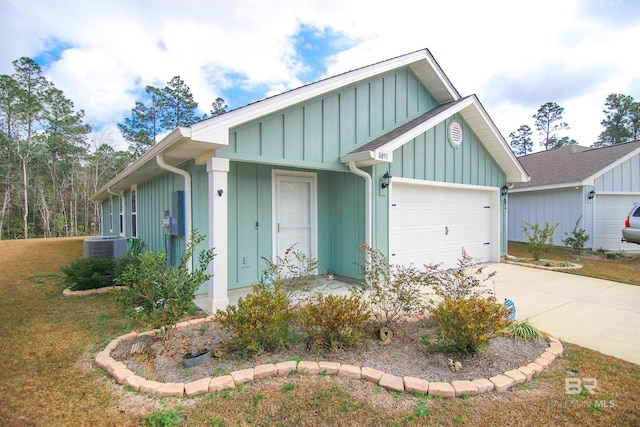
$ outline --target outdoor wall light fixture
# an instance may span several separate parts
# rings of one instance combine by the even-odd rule
[[[501,196],[504,197],[508,194],[509,188],[506,184],[502,187],[501,188]]]
[[[594,198],[596,193],[595,190],[591,190],[588,194],[588,200],[593,200]]]
[[[390,184],[392,176],[387,172],[386,171],[382,178],[382,182],[381,186],[383,190],[384,189],[387,188]]]
[[[219,197],[223,197],[222,196],[224,192],[222,189],[220,189],[216,192],[218,193]]]

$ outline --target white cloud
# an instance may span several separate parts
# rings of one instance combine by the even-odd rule
[[[640,87],[635,42],[640,39],[640,15],[634,2],[565,1],[547,0],[526,3],[509,0],[451,0],[447,2],[418,2],[411,0],[381,1],[319,0],[301,3],[295,0],[268,2],[262,0],[214,1],[127,0],[99,1],[0,0],[0,24],[4,30],[0,34],[0,73],[12,73],[11,61],[22,56],[36,57],[57,43],[67,48],[59,58],[44,69],[49,77],[86,115],[89,123],[117,123],[132,108],[140,90],[149,84],[159,86],[180,74],[205,112],[215,98],[237,84],[250,90],[263,89],[268,96],[307,83],[299,78],[306,65],[296,53],[294,36],[302,24],[344,35],[346,49],[327,59],[326,75],[332,75],[423,48],[429,48],[455,86],[464,95],[476,92],[505,137],[530,119],[542,102],[555,101],[565,108],[565,119],[571,124],[570,136],[587,145],[599,135],[605,98],[610,92],[625,93],[640,99],[640,93],[630,92]]]

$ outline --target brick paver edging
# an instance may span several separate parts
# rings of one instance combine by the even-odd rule
[[[187,383],[163,383],[146,379],[136,375],[127,368],[125,364],[112,358],[111,353],[121,342],[134,339],[138,336],[157,334],[155,330],[141,333],[132,332],[119,337],[110,342],[95,358],[96,365],[110,374],[118,384],[124,384],[141,393],[163,397],[190,397],[227,389],[232,389],[242,384],[264,378],[275,376],[285,376],[294,371],[303,372],[314,375],[322,374],[335,375],[374,382],[380,386],[392,391],[427,394],[453,398],[463,395],[475,395],[493,390],[500,392],[506,391],[511,387],[531,380],[533,376],[539,374],[564,352],[560,341],[552,337],[548,337],[549,347],[533,362],[490,378],[482,378],[469,381],[435,382],[407,376],[401,377],[368,367],[364,367],[325,361],[316,362],[308,361],[291,361],[272,364],[265,364],[232,372],[228,375],[197,380]],[[213,316],[176,324],[178,328],[213,321]]]
[[[124,288],[123,286],[107,286],[109,287],[104,287],[92,289],[73,291],[68,288],[63,290],[63,296],[82,296],[96,294],[100,294],[109,292],[113,290],[118,290]]]

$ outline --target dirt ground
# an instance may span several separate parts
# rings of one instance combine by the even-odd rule
[[[203,378],[224,375],[236,370],[253,367],[260,364],[275,363],[291,360],[326,361],[337,362],[378,369],[384,372],[400,376],[410,376],[435,381],[471,380],[491,377],[522,366],[536,359],[548,346],[547,341],[530,342],[502,337],[491,338],[489,347],[480,353],[469,355],[429,352],[421,340],[423,336],[434,339],[437,328],[435,322],[428,318],[417,321],[407,322],[393,325],[394,336],[390,344],[383,347],[372,329],[369,333],[365,344],[360,347],[323,352],[308,350],[305,339],[300,339],[285,350],[274,353],[266,353],[247,359],[238,359],[224,352],[225,344],[231,336],[222,330],[219,324],[212,322],[176,330],[174,337],[165,343],[152,337],[144,336],[135,340],[121,343],[112,353],[113,358],[123,361],[136,375],[162,382],[188,382]],[[189,368],[183,367],[183,355],[213,349],[219,357],[212,356],[211,363]],[[141,341],[145,343],[143,353],[131,354],[133,345]],[[449,359],[462,365],[458,372],[453,372],[449,365]]]

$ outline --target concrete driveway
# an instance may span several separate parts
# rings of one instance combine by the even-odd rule
[[[492,279],[495,284],[496,297],[500,300],[507,298],[513,300],[516,306],[516,320],[527,319],[540,329],[559,339],[626,360],[640,365],[640,286],[629,285],[615,282],[509,264],[501,263],[488,265],[486,271],[498,272]]]

